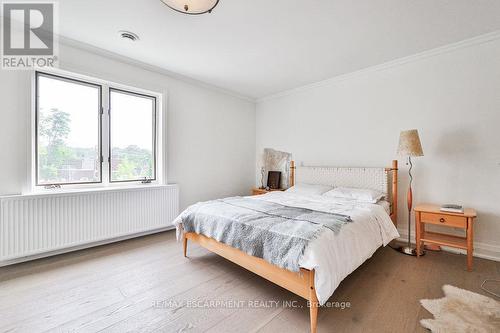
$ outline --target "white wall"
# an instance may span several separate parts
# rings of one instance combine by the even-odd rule
[[[181,209],[197,201],[232,195],[247,194],[254,182],[255,150],[255,104],[251,101],[245,100],[210,88],[180,80],[119,61],[113,58],[96,54],[72,47],[61,45],[60,54],[60,68],[67,70],[153,91],[168,93],[166,127],[167,181],[180,184],[180,201]],[[26,185],[29,151],[29,117],[30,111],[29,96],[30,76],[29,72],[0,70],[0,194],[19,194]]]
[[[267,147],[292,152],[296,161],[311,165],[368,166],[389,166],[395,155],[400,130],[418,128],[426,156],[415,159],[414,202],[457,203],[476,208],[479,213],[475,231],[476,248],[483,256],[500,256],[500,39],[467,43],[459,47],[444,48],[439,52],[429,52],[429,56],[420,56],[347,76],[342,79],[334,79],[299,89],[260,101],[257,106],[257,156]],[[404,161],[400,160],[400,228],[403,232],[407,214],[403,205],[408,178]]]

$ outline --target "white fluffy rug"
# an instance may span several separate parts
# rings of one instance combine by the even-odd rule
[[[425,299],[420,301],[423,307],[433,314],[436,319],[425,319],[421,320],[422,326],[436,333],[461,332],[475,333],[484,332],[500,332],[500,303],[488,297],[449,285],[444,285],[443,290],[446,297],[431,300]]]

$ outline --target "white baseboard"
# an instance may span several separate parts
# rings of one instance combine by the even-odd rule
[[[474,247],[473,256],[475,257],[492,260],[500,262],[500,246],[496,245],[479,242],[474,242]],[[460,249],[442,246],[442,250],[452,253],[456,253],[465,255],[467,251]],[[397,241],[403,242],[407,242],[408,238],[408,233],[398,229],[400,236]],[[411,241],[412,244],[415,244],[414,236],[412,236]]]
[[[47,252],[37,254],[28,256],[21,257],[9,260],[0,261],[0,267],[11,265],[24,262],[43,258],[57,255],[80,250],[98,246],[112,243],[143,236],[162,232],[174,229],[173,225],[161,228],[127,235],[104,240],[93,242],[88,243]]]

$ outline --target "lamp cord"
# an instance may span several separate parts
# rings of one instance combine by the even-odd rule
[[[483,286],[488,282],[500,282],[500,280],[492,279],[485,279],[482,283],[480,287],[482,290],[498,298],[500,298],[500,294],[494,292],[490,290]]]

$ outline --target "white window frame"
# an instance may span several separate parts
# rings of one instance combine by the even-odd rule
[[[80,74],[58,69],[44,69],[32,71],[30,80],[31,84],[31,104],[30,129],[29,133],[30,139],[30,146],[28,160],[31,166],[28,175],[28,184],[27,188],[24,192],[34,193],[45,192],[51,193],[55,191],[59,192],[84,190],[91,189],[122,188],[141,186],[161,185],[165,183],[164,178],[165,173],[164,166],[163,146],[164,140],[164,126],[163,122],[164,116],[163,101],[166,100],[166,94],[140,88]],[[101,183],[63,184],[56,187],[47,188],[45,185],[37,185],[37,131],[37,107],[36,84],[37,72],[51,76],[56,76],[72,80],[81,81],[101,86],[101,105],[102,109],[101,113],[100,130],[101,136],[100,140],[102,161],[101,162]],[[142,180],[120,181],[115,181],[111,182],[110,175],[110,123],[109,106],[111,89],[128,92],[135,94],[148,96],[154,98],[156,102],[154,124],[155,139],[153,157],[154,155],[154,171],[155,179],[151,179],[151,183],[143,183]]]
[[[140,93],[135,91],[120,89],[113,86],[109,86],[107,90],[108,106],[108,124],[107,128],[108,132],[107,134],[108,146],[108,163],[111,163],[111,119],[112,115],[111,104],[111,92],[114,91],[120,93],[132,95],[140,97],[151,98],[154,100],[153,124],[153,128],[152,130],[154,139],[153,144],[153,178],[150,178],[151,182],[156,181],[157,177],[157,171],[156,167],[157,163],[157,150],[156,148],[158,144],[157,141],[157,128],[156,115],[158,111],[157,100],[158,100],[155,95]],[[142,180],[127,180],[115,181],[111,179],[112,175],[111,166],[109,165],[107,170],[108,174],[108,182],[113,184],[126,182],[131,183],[135,182],[139,182]]]

